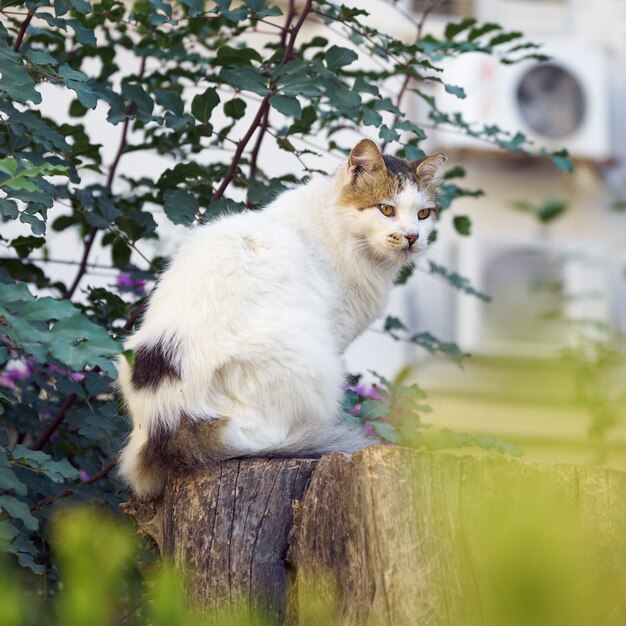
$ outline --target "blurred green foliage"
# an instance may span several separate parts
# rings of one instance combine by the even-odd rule
[[[593,510],[593,502],[603,503],[604,488],[594,491],[593,480],[582,482],[592,490],[575,498],[565,481],[560,491],[557,468],[549,480],[542,473],[524,475],[523,482],[510,482],[511,474],[491,475],[485,480],[463,485],[464,519],[442,525],[440,541],[449,543],[455,559],[442,565],[445,570],[463,564],[458,573],[468,597],[452,599],[451,614],[480,603],[480,614],[467,614],[464,624],[492,626],[622,626],[626,621],[626,535],[624,507],[619,505],[608,523],[602,510]],[[52,547],[58,561],[63,584],[47,602],[29,587],[27,580],[4,559],[0,565],[0,625],[11,626],[118,626],[123,624],[163,626],[232,626],[264,625],[265,620],[247,607],[227,607],[217,613],[199,613],[185,601],[185,574],[164,563],[147,575],[143,582],[136,575],[135,563],[140,557],[140,548],[134,530],[95,508],[70,507],[55,516],[52,525]],[[298,624],[321,626],[340,622],[340,595],[331,593],[322,572],[317,572],[314,583],[298,588]],[[518,489],[502,508],[502,497],[514,484]],[[600,515],[598,526],[607,536],[594,532],[593,515]],[[449,624],[444,611],[432,624]],[[446,511],[432,511],[433,520]],[[445,596],[451,590],[439,590],[436,594]],[[452,493],[459,485],[448,485]],[[50,601],[56,609],[50,612]]]

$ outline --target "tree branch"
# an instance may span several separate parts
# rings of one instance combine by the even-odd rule
[[[66,399],[61,408],[55,417],[50,423],[48,427],[38,438],[31,449],[37,451],[42,449],[52,436],[64,419],[67,412],[75,402],[78,396],[74,393],[71,393]]]
[[[112,461],[99,472],[95,474],[88,479],[84,481],[84,484],[92,484],[105,477],[115,468],[118,462],[117,458],[113,458]]]
[[[442,5],[445,0],[436,0],[431,4],[429,5],[423,10],[420,21],[417,23],[416,28],[417,29],[415,43],[419,43],[421,40],[424,26],[429,15],[440,6]],[[410,84],[412,78],[410,74],[406,74],[403,82],[396,99],[396,105],[399,109],[402,101],[402,100]],[[400,115],[396,114],[391,125],[393,126],[400,120]],[[384,141],[381,147],[381,152],[384,152],[388,144],[388,141]]]
[[[269,106],[265,112],[259,128],[259,133],[255,144],[250,154],[250,171],[249,176],[250,180],[255,180],[257,169],[257,163],[262,141],[268,128],[269,122]]]
[[[135,102],[130,102],[126,108],[120,141],[118,147],[116,154],[109,168],[106,185],[110,193],[113,181],[122,155],[127,144],[127,137],[130,120],[130,116],[135,112],[136,108]],[[86,271],[88,259],[99,229],[94,226],[89,233],[85,245],[79,268],[72,284],[64,299],[71,299],[79,285]],[[144,77],[147,56],[142,57],[138,77],[138,81]]]
[[[269,116],[270,110],[268,106],[261,121],[258,136],[250,156],[250,180],[254,180],[256,176],[258,159],[262,142],[269,125]],[[293,19],[295,16],[295,0],[289,0],[287,15],[285,19],[284,27],[280,27],[280,48],[284,49],[286,45],[288,36],[290,32]]]
[[[73,494],[73,490],[68,488],[57,494],[49,496],[37,502],[35,506],[31,510],[32,513],[40,510],[55,500],[66,497]],[[83,484],[92,484],[105,477],[115,468],[118,462],[117,458],[115,458],[99,472],[83,482]]]
[[[243,137],[238,143],[232,161],[222,182],[211,198],[211,203],[223,197],[225,191],[235,177],[240,159],[247,145],[264,118],[269,108],[269,101],[272,94],[271,92],[262,99],[258,110],[247,131]],[[305,20],[312,10],[312,0],[307,0],[303,8],[298,20],[294,26],[286,29],[283,33],[288,36],[288,42],[284,39],[286,43],[285,51],[279,64],[279,68],[285,65],[292,57],[297,36]],[[293,18],[289,13],[288,18]]]
[[[98,227],[93,227],[90,231],[87,238],[77,273],[71,286],[63,298],[70,300],[73,296],[81,280],[86,272],[88,259],[90,252],[98,232]]]
[[[19,52],[19,51],[24,39],[26,31],[34,15],[34,11],[29,11],[21,25],[13,47],[13,52]]]
[[[138,306],[133,314],[127,321],[121,329],[126,333],[130,332],[134,326],[137,320],[144,312],[147,305],[147,298]]]

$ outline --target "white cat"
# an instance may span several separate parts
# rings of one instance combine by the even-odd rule
[[[317,455],[332,451],[353,451],[376,442],[359,427],[341,419],[339,410],[345,381],[341,355],[348,345],[383,313],[394,277],[415,253],[425,249],[436,218],[435,188],[446,157],[441,152],[416,163],[382,155],[372,141],[362,139],[351,152],[347,163],[332,177],[320,177],[284,193],[262,211],[226,216],[192,230],[153,292],[140,329],[125,343],[135,354],[132,368],[124,358],[119,361],[119,385],[133,421],[132,434],[120,457],[120,473],[139,497],[153,497],[161,493],[167,471],[182,470],[212,460],[254,455]]]

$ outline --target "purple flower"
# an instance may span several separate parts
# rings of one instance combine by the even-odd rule
[[[89,480],[90,478],[89,474],[84,470],[82,468],[80,471],[79,469],[79,474],[82,481],[85,482]]]
[[[141,295],[145,290],[145,283],[144,279],[138,278],[133,278],[129,272],[121,272],[116,279],[116,287],[121,291],[131,291]]]
[[[70,375],[70,379],[75,382],[81,382],[85,379],[85,374],[81,372],[79,372],[71,371]]]
[[[383,401],[384,397],[380,394],[378,390],[375,386],[367,385],[360,383],[356,385],[349,385],[348,388],[356,392],[360,397],[368,399],[379,400]]]
[[[0,374],[0,386],[8,388],[14,388],[17,382],[27,379],[32,375],[34,368],[33,361],[30,359],[26,359],[22,360],[12,360],[8,361],[4,369]]]
[[[55,364],[48,364],[48,374],[57,374],[63,376],[68,376],[72,381],[77,382],[82,382],[85,377],[85,373],[75,371],[68,367],[64,369],[61,368]]]

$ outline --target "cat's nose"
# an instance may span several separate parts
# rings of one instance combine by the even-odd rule
[[[404,236],[408,240],[409,247],[412,247],[413,245],[417,240],[419,236],[418,234],[409,234]]]

